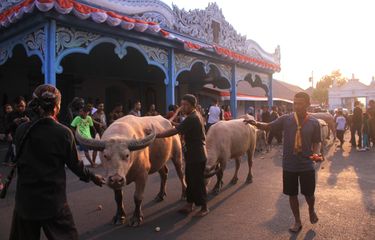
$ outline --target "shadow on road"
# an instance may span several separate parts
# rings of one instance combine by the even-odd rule
[[[345,181],[357,181],[359,188],[362,193],[362,201],[366,209],[371,215],[375,215],[375,201],[374,197],[375,191],[375,182],[374,178],[375,164],[375,154],[373,148],[369,151],[361,152],[357,151],[350,146],[350,143],[346,142],[344,145],[343,149],[337,149],[331,159],[330,171],[330,175],[327,180],[327,184],[331,186],[337,186],[338,177],[340,174],[344,174],[344,171],[350,171],[350,169],[353,169],[356,176],[351,178]],[[348,138],[346,134],[346,140],[350,139],[350,133]],[[347,182],[348,185],[351,182]]]
[[[109,223],[98,227],[95,230],[81,234],[80,239],[108,239],[109,235],[113,239],[120,239],[136,237],[136,238],[145,240],[148,239],[175,239],[182,235],[198,223],[200,222],[201,218],[196,218],[191,215],[187,216],[182,215],[177,212],[178,208],[185,203],[182,201],[177,201],[163,207],[152,213],[145,216],[147,219],[142,227],[136,228],[132,228],[125,225],[121,226],[114,226]],[[211,211],[213,211],[218,208],[237,193],[247,186],[251,185],[244,183],[232,192],[220,200],[215,202],[215,197],[210,194],[208,203]],[[222,188],[220,195],[225,195],[230,188],[235,186],[228,184]],[[152,206],[157,203],[150,201],[145,205],[145,209]],[[152,230],[159,226],[162,232],[156,232]],[[127,216],[128,220],[131,216]]]

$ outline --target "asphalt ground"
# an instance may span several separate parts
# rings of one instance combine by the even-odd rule
[[[138,228],[131,228],[125,225],[115,226],[111,225],[110,221],[115,212],[115,205],[113,192],[107,187],[99,188],[91,183],[87,184],[79,181],[68,169],[67,174],[67,183],[68,199],[81,239],[153,239],[167,240],[169,239],[204,240],[235,239],[367,239],[371,240],[375,239],[375,149],[365,152],[359,152],[351,148],[349,142],[345,143],[343,150],[337,148],[331,141],[327,148],[326,161],[316,165],[317,173],[316,208],[320,221],[314,225],[309,223],[308,210],[304,198],[300,195],[301,211],[303,226],[302,231],[297,234],[288,233],[288,228],[294,222],[289,206],[288,198],[282,194],[281,146],[274,146],[270,152],[256,155],[253,168],[254,182],[249,185],[245,183],[248,168],[244,159],[241,164],[238,183],[233,186],[229,184],[234,172],[234,161],[230,162],[225,172],[223,191],[217,196],[210,196],[209,205],[211,212],[206,217],[198,219],[190,215],[186,217],[176,212],[185,203],[180,200],[181,188],[173,166],[169,163],[170,171],[167,190],[168,195],[164,202],[156,203],[152,200],[158,192],[160,182],[158,174],[150,175],[146,189],[143,208],[145,220],[144,224]],[[15,186],[14,181],[5,200],[0,200],[0,240],[8,239],[14,202]],[[125,207],[128,219],[132,216],[134,207],[133,200],[134,184],[125,187]],[[10,169],[1,167],[0,171],[3,175]],[[104,169],[99,168],[94,170],[105,175]],[[102,205],[103,209],[98,211],[98,205]],[[160,232],[155,231],[155,227],[160,227]],[[212,189],[214,181],[209,184]],[[346,136],[347,142],[350,136]]]

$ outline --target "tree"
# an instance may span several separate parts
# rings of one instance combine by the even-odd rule
[[[347,78],[342,76],[340,70],[335,70],[331,72],[331,74],[323,76],[317,83],[316,87],[313,91],[312,96],[313,100],[317,101],[321,104],[327,105],[328,103],[328,90],[334,83],[338,86],[341,86],[347,83]]]

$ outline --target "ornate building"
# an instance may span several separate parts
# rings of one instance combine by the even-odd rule
[[[336,108],[346,108],[350,110],[354,108],[354,102],[359,99],[364,105],[366,107],[370,99],[375,99],[375,79],[373,78],[370,85],[366,85],[360,82],[359,79],[356,79],[353,74],[352,78],[345,84],[341,86],[338,86],[334,83],[332,87],[329,89],[328,96],[329,108],[332,110]]]
[[[146,105],[155,103],[164,110],[167,106],[176,102],[183,93],[197,93],[207,84],[230,91],[230,103],[235,117],[237,106],[237,87],[240,81],[246,81],[253,87],[260,87],[265,90],[269,105],[272,105],[272,74],[280,70],[280,50],[278,46],[274,53],[267,53],[255,42],[239,34],[225,19],[220,8],[214,3],[202,10],[198,9],[186,11],[175,6],[171,7],[158,0],[5,0],[0,2],[0,93],[3,103],[18,95],[29,95],[35,86],[43,82],[57,85],[63,92],[63,109],[74,96],[103,99],[109,109],[118,102],[130,107],[132,101],[139,99]]]

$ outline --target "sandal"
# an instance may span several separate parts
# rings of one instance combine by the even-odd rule
[[[209,210],[207,209],[205,210],[201,210],[193,216],[197,217],[202,217],[206,216],[209,212]]]

